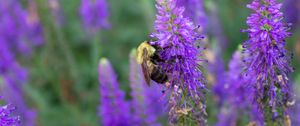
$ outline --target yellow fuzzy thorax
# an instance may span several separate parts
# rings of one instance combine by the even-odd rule
[[[146,41],[145,41],[139,45],[137,49],[137,55],[136,59],[139,64],[143,64],[142,63],[144,59],[149,59],[155,52],[157,50]],[[145,53],[144,51],[146,48],[146,54],[147,52],[146,56],[144,53]]]

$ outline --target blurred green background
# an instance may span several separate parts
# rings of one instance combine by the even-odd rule
[[[129,93],[130,91],[128,79],[128,68],[129,62],[128,57],[130,50],[136,47],[141,42],[149,39],[156,13],[154,0],[108,0],[110,17],[111,29],[102,29],[95,37],[88,35],[82,27],[81,20],[79,13],[80,0],[58,0],[62,22],[57,22],[51,11],[47,0],[35,0],[37,4],[39,16],[44,29],[45,42],[44,46],[36,50],[32,58],[28,59],[21,59],[23,66],[28,68],[30,72],[30,80],[26,86],[26,90],[27,100],[30,105],[38,110],[38,125],[47,126],[98,126],[100,119],[97,115],[97,108],[99,104],[99,98],[97,74],[97,60],[104,56],[110,60],[118,75],[120,86],[127,94],[127,98],[130,99]],[[228,43],[226,48],[222,47],[222,56],[227,64],[232,54],[241,43],[247,39],[247,34],[239,31],[248,27],[245,25],[246,17],[250,14],[250,10],[245,7],[249,0],[205,0],[205,7],[209,22],[211,13],[210,9],[214,6],[218,9],[218,15],[223,31]],[[293,32],[293,36],[287,40],[287,49],[296,54],[292,65],[297,69],[292,75],[292,82],[296,83],[300,83],[300,71],[299,67],[300,53],[300,42],[299,29],[295,28],[290,32]],[[218,44],[218,42],[209,41],[214,39],[211,30],[211,26],[208,26],[206,37],[211,45]],[[214,114],[208,113],[210,120],[214,120]]]

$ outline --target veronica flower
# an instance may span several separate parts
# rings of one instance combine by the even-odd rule
[[[297,112],[296,110],[297,113],[294,120],[293,119],[292,124],[300,125],[300,103],[299,100],[297,104],[296,103]]]
[[[19,116],[14,116],[13,113],[15,111],[15,107],[13,107],[9,104],[5,105],[0,105],[0,126],[18,126],[20,124],[20,120]]]
[[[210,1],[210,6],[208,8],[209,13],[210,11],[209,22],[210,20],[209,26],[210,26],[209,30],[211,31],[212,36],[214,36],[216,40],[217,46],[218,47],[220,47],[216,50],[219,50],[219,53],[223,52],[224,49],[225,51],[228,45],[228,41],[224,33],[223,25],[222,24],[220,18],[219,10],[219,6],[213,1]]]
[[[25,55],[29,55],[33,49],[31,47],[35,45],[40,45],[42,40],[42,36],[38,37],[40,35],[39,24],[35,8],[31,2],[28,11],[24,10],[18,0],[11,0],[9,1],[0,1],[0,21],[1,19],[0,28],[0,75],[3,80],[3,94],[5,99],[9,102],[14,104],[18,108],[16,112],[20,115],[21,125],[27,126],[31,126],[35,125],[35,112],[28,107],[24,99],[24,95],[23,86],[27,81],[27,71],[25,68],[21,67],[16,58],[18,54]]]
[[[31,47],[35,45],[40,45],[43,41],[41,26],[40,26],[38,18],[34,4],[30,4],[29,11],[24,10],[18,0],[11,0],[9,1],[1,1],[0,4],[0,18],[1,22],[0,27],[0,36],[4,39],[5,39],[11,43],[10,46],[11,49],[19,51],[21,54],[25,55],[29,55],[31,52]]]
[[[119,89],[119,85],[115,74],[110,63],[107,59],[101,59],[99,65],[99,75],[100,89],[99,87],[100,95],[100,101],[101,105],[99,107],[99,116],[102,117],[102,124],[105,126],[131,126],[130,115],[129,105],[125,100],[125,93]]]
[[[210,83],[213,85],[213,90],[218,106],[222,106],[223,103],[226,99],[227,92],[225,91],[225,87],[226,79],[224,79],[226,75],[224,74],[226,74],[224,66],[224,62],[221,55],[219,51],[219,49],[214,49],[210,50],[206,50],[205,54],[208,60],[208,64],[209,78]]]
[[[288,24],[283,23],[283,13],[280,12],[281,4],[277,4],[275,0],[255,0],[250,4],[246,6],[255,12],[249,16],[247,20],[247,23],[249,27],[245,32],[248,32],[249,40],[244,43],[245,51],[246,55],[244,60],[246,63],[246,70],[245,74],[251,77],[253,79],[247,83],[249,87],[252,92],[249,95],[257,106],[258,113],[257,114],[263,118],[260,120],[271,121],[281,121],[285,115],[286,102],[290,99],[291,93],[288,80],[288,75],[294,70],[289,66],[290,62],[290,58],[287,52],[284,47],[285,45],[285,38],[290,36],[291,34],[288,32],[289,28]]]
[[[0,75],[3,80],[4,85],[3,86],[3,95],[5,99],[9,102],[14,104],[18,108],[16,112],[20,117],[21,120],[21,124],[25,126],[33,126],[35,122],[35,113],[33,110],[29,109],[24,100],[23,96],[24,94],[23,90],[23,86],[24,82],[26,82],[27,78],[27,74],[26,70],[19,65],[15,59],[13,54],[9,49],[9,45],[7,41],[6,41],[0,37],[0,66]]]
[[[284,13],[286,16],[286,21],[293,24],[293,27],[292,28],[294,29],[298,27],[300,22],[300,7],[299,9],[300,1],[298,0],[285,0],[284,2],[283,0],[284,8],[283,6]]]
[[[184,16],[188,17],[192,19],[193,19],[194,23],[201,26],[201,27],[204,31],[206,29],[205,27],[207,24],[207,18],[204,8],[204,4],[203,0],[177,0],[177,6],[180,7],[184,7],[185,9]]]
[[[233,56],[229,64],[229,71],[227,72],[227,76],[224,78],[227,78],[225,83],[224,86],[223,92],[226,92],[226,95],[223,100],[225,101],[225,102],[222,107],[221,111],[218,117],[218,121],[217,126],[233,126],[240,125],[242,124],[238,124],[239,120],[240,119],[244,118],[247,112],[247,108],[251,106],[248,105],[252,102],[248,102],[246,98],[247,98],[248,93],[249,93],[244,84],[247,79],[246,77],[242,75],[242,71],[244,67],[244,63],[242,61],[242,57],[240,52],[236,51]]]
[[[163,110],[163,103],[160,98],[161,98],[162,94],[158,86],[159,85],[151,85],[151,87],[147,86],[147,85],[144,79],[141,67],[136,61],[135,51],[131,51],[133,52],[130,55],[130,76],[129,81],[130,79],[130,85],[132,90],[131,94],[133,98],[133,104],[132,104],[134,112],[133,111],[134,124],[139,126],[143,125],[144,126],[160,126],[160,125],[157,121],[158,118],[161,117]]]
[[[56,22],[59,26],[63,25],[65,23],[64,20],[65,20],[64,18],[63,11],[60,5],[60,1],[58,0],[48,0],[49,6],[51,10],[52,17],[54,17]]]
[[[3,39],[5,39],[11,43],[10,46],[14,47],[17,50],[24,54],[28,54],[31,51],[28,43],[24,40],[25,36],[26,36],[24,31],[26,27],[26,13],[21,7],[20,3],[14,0],[10,0],[12,1],[1,1],[0,4],[0,17],[1,21],[0,28],[0,35],[1,35]]]
[[[181,117],[185,118],[186,116],[191,114],[193,118],[188,118],[195,121],[198,123],[205,123],[205,117],[204,119],[205,112],[204,97],[202,89],[205,89],[205,79],[204,79],[198,62],[203,61],[199,58],[201,49],[199,41],[204,37],[197,32],[197,27],[193,25],[190,19],[183,16],[184,8],[176,6],[176,0],[157,0],[157,5],[158,13],[156,17],[155,26],[155,32],[150,36],[156,40],[150,43],[157,46],[162,49],[158,52],[163,62],[158,63],[161,67],[169,76],[169,87],[167,83],[167,85],[170,89],[170,97],[169,102],[170,110],[169,115],[170,123],[181,123]]]
[[[94,32],[100,29],[101,28],[107,28],[109,27],[108,18],[108,9],[107,4],[105,0],[81,0],[80,15],[82,19],[83,25],[84,26],[86,30],[93,32]]]
[[[26,22],[27,30],[23,30],[26,32],[27,40],[27,41],[31,42],[32,45],[37,46],[41,46],[43,43],[44,42],[43,33],[42,24],[41,26],[40,21],[38,15],[36,3],[32,1],[29,1],[28,8],[26,16]]]

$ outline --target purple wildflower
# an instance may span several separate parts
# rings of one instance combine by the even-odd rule
[[[289,110],[289,114],[291,121],[293,125],[293,126],[297,126],[300,125],[300,99],[299,92],[300,94],[299,90],[300,92],[299,87],[300,86],[296,83],[293,83],[294,90],[293,90],[295,93],[294,99],[295,99],[294,101],[287,103],[291,106]],[[295,81],[297,82],[297,80]]]
[[[224,97],[224,101],[226,101],[222,107],[221,112],[218,119],[219,119],[217,126],[234,126],[238,125],[237,122],[244,116],[246,112],[246,108],[249,107],[249,103],[246,98],[248,94],[247,92],[248,92],[244,85],[244,81],[245,83],[246,79],[243,75],[242,77],[242,71],[244,67],[242,60],[241,54],[238,50],[237,52],[235,52],[229,64],[229,70],[227,74],[226,84],[224,86],[224,92],[226,92],[227,93],[225,99]]]
[[[100,102],[101,104],[99,108],[99,116],[102,117],[102,124],[105,126],[131,126],[129,105],[125,100],[125,93],[119,89],[119,85],[117,81],[117,78],[114,72],[110,63],[107,59],[101,59],[99,65],[99,74],[100,90],[99,88],[100,94]]]
[[[13,112],[15,111],[15,107],[13,107],[9,104],[7,105],[0,105],[0,126],[18,126],[20,122],[20,120],[19,116],[13,116]],[[1,97],[0,99],[2,99]]]
[[[246,64],[246,70],[248,70],[244,73],[254,79],[248,81],[248,85],[251,89],[251,99],[256,103],[254,103],[259,108],[256,108],[263,120],[267,121],[279,119],[280,120],[285,114],[285,107],[286,102],[290,99],[291,93],[288,81],[288,74],[294,70],[290,66],[290,57],[288,57],[288,54],[284,47],[285,45],[285,38],[291,35],[288,31],[290,26],[282,22],[283,17],[283,13],[280,12],[281,4],[277,4],[275,0],[255,0],[250,4],[246,6],[256,12],[248,16],[247,23],[249,28],[243,31],[248,32],[248,34],[250,39],[244,43],[245,51],[246,56],[244,60]],[[273,117],[270,119],[267,117]]]
[[[11,43],[9,46],[11,46],[15,48],[17,50],[24,54],[28,54],[31,51],[28,43],[24,40],[25,36],[25,32],[24,31],[26,27],[26,13],[21,7],[20,3],[15,0],[10,0],[12,1],[1,1],[0,4],[0,18],[1,22],[0,27],[0,35],[5,39]]]
[[[184,7],[185,9],[184,16],[188,17],[194,20],[195,24],[200,25],[204,32],[206,28],[205,27],[207,24],[207,18],[204,8],[204,4],[203,0],[177,0],[177,3],[178,7]]]
[[[300,104],[299,99],[296,105],[297,110],[296,111],[297,113],[292,123],[296,125],[300,125]]]
[[[4,96],[7,101],[14,104],[18,108],[16,112],[21,118],[21,125],[27,126],[31,126],[35,125],[35,112],[28,108],[24,99],[23,83],[24,85],[27,80],[27,73],[25,69],[19,65],[16,58],[15,58],[18,54],[18,52],[24,55],[29,55],[31,52],[31,47],[35,45],[39,45],[42,43],[42,39],[39,22],[37,16],[35,7],[33,3],[30,3],[30,7],[28,11],[24,10],[18,0],[10,0],[8,1],[0,1],[0,21],[1,19],[0,28],[0,75],[3,79],[4,84],[3,87]]]
[[[18,108],[16,112],[21,118],[22,125],[27,126],[33,126],[35,122],[35,113],[34,111],[29,109],[26,104],[23,98],[24,93],[23,90],[23,85],[25,81],[26,83],[27,77],[26,70],[19,65],[16,61],[13,54],[9,49],[9,47],[8,42],[3,39],[0,37],[0,66],[0,75],[3,79],[4,85],[3,90],[4,94],[3,94],[7,101],[14,104]]]
[[[283,6],[284,12],[284,13],[286,16],[286,21],[293,24],[292,28],[294,29],[298,27],[300,22],[300,1],[298,0],[285,0],[284,2],[283,0],[284,8]]]
[[[219,49],[212,49],[215,51],[206,50],[205,54],[206,54],[208,61],[208,70],[210,74],[208,75],[211,77],[210,80],[213,86],[213,91],[216,97],[216,100],[218,104],[218,106],[222,106],[222,105],[225,100],[225,96],[226,98],[227,93],[225,90],[225,83],[226,83],[224,78],[226,73],[225,74],[224,62],[219,51]]]
[[[163,109],[163,102],[159,99],[162,95],[161,91],[160,90],[157,85],[153,85],[150,87],[148,87],[144,79],[141,67],[136,61],[135,51],[132,51],[131,55],[130,56],[130,76],[129,81],[130,79],[130,85],[132,90],[131,94],[133,98],[133,108],[134,112],[133,115],[134,120],[134,124],[140,126],[160,126],[160,125],[157,121],[158,118],[162,115]]]
[[[80,15],[82,19],[84,27],[89,31],[93,33],[101,28],[107,28],[109,27],[108,16],[108,9],[107,4],[105,0],[81,0]]]
[[[210,1],[211,4],[209,8],[208,7],[210,14],[209,19],[210,23],[209,24],[210,28],[209,29],[212,35],[215,37],[216,41],[217,44],[216,45],[220,48],[216,49],[220,51],[218,52],[223,52],[224,49],[225,51],[228,45],[228,41],[223,31],[224,31],[222,24],[219,17],[219,9],[217,5],[214,1]]]
[[[51,10],[52,14],[52,17],[54,17],[57,24],[60,26],[64,24],[64,20],[65,20],[64,18],[63,11],[60,5],[60,1],[58,0],[48,0],[49,6]]]
[[[150,36],[156,40],[156,41],[150,43],[160,48],[159,52],[158,50],[159,55],[164,62],[160,62],[158,63],[162,68],[169,76],[170,90],[170,101],[169,106],[171,107],[169,113],[170,117],[170,123],[178,123],[179,118],[191,113],[198,114],[196,118],[198,123],[204,123],[205,121],[204,117],[205,113],[204,97],[202,89],[205,89],[205,80],[200,70],[199,61],[203,61],[198,57],[202,54],[199,53],[201,50],[199,41],[204,37],[196,31],[197,29],[193,24],[190,19],[183,16],[184,8],[176,6],[176,0],[157,0],[157,4],[156,6],[158,10],[157,18],[155,22],[155,32]]]
[[[28,30],[25,30],[27,34],[26,33],[27,39],[27,41],[31,42],[33,46],[39,46],[43,44],[44,40],[43,36],[43,32],[42,25],[41,26],[40,21],[38,15],[36,3],[32,1],[30,1],[28,7],[28,9],[26,17],[27,25],[26,23],[27,28],[26,29]]]
[[[1,1],[0,4],[0,18],[1,22],[0,27],[0,36],[10,42],[10,48],[18,51],[23,54],[28,55],[31,53],[31,46],[37,45],[41,45],[43,38],[41,33],[42,33],[41,27],[39,23],[37,14],[34,6],[30,6],[29,11],[24,10],[20,4],[19,1],[15,0],[11,0],[9,1]],[[33,5],[35,4],[31,4],[29,5]]]

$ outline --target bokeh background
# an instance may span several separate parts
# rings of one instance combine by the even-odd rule
[[[93,34],[87,31],[82,24],[82,17],[80,17],[79,11],[81,0],[20,0],[23,8],[29,8],[29,1],[33,1],[36,5],[36,11],[43,30],[44,43],[40,46],[36,47],[30,57],[24,57],[19,54],[16,56],[20,64],[27,69],[29,76],[29,80],[24,86],[24,97],[28,106],[37,110],[37,125],[44,126],[95,126],[99,125],[100,118],[97,114],[99,103],[99,88],[97,69],[97,62],[101,57],[105,57],[110,60],[117,74],[121,89],[126,91],[126,98],[131,100],[128,77],[129,69],[129,54],[132,49],[137,47],[143,40],[149,40],[149,35],[153,29],[153,24],[156,12],[154,0],[107,0],[109,13],[109,28],[100,28],[100,31]],[[248,0],[204,0],[205,12],[207,16],[207,28],[205,34],[208,43],[208,47],[216,51],[220,51],[220,56],[224,61],[224,69],[228,69],[227,64],[234,52],[243,41],[247,40],[247,34],[240,31],[247,28],[245,23],[246,17],[250,14],[250,10],[245,7],[250,1]],[[286,0],[282,10],[285,14],[287,21],[293,23],[291,31],[294,35],[287,39],[287,50],[292,51],[295,55],[291,65],[297,69],[291,76],[291,82],[295,87],[300,86],[300,28],[300,0]],[[217,112],[208,107],[209,120],[209,124],[213,124],[216,120]],[[214,106],[213,100],[209,100],[208,105]],[[211,93],[207,97],[213,97]]]

